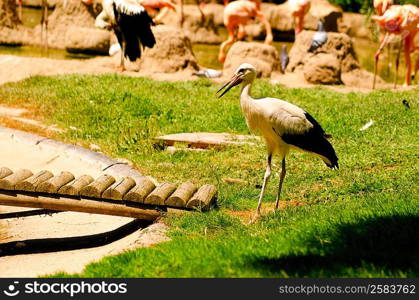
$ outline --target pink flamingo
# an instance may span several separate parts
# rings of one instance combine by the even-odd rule
[[[375,14],[379,16],[382,16],[386,10],[390,8],[394,3],[393,4],[393,0],[374,0],[373,3]]]
[[[406,73],[404,82],[404,86],[410,85],[412,68],[411,57],[411,51],[415,51],[418,47],[414,45],[414,40],[416,35],[419,30],[419,8],[413,5],[394,5],[386,10],[382,16],[373,16],[372,19],[378,23],[386,32],[384,37],[375,55],[375,70],[373,84],[373,90],[375,87],[376,79],[379,56],[383,48],[389,41],[390,34],[399,35],[401,36],[401,41],[404,45],[404,53],[406,65]],[[396,72],[396,79],[397,77],[397,70]]]
[[[238,40],[242,39],[245,35],[244,29],[244,25],[254,18],[258,18],[264,25],[266,30],[265,44],[272,44],[273,38],[272,30],[270,25],[268,21],[260,9],[260,0],[258,5],[254,2],[246,0],[242,0],[238,1],[235,1],[228,4],[227,5],[224,10],[224,24],[228,31],[228,39],[221,44],[218,59],[222,64],[225,60],[227,52],[226,50],[228,46],[231,46],[238,38]]]
[[[295,27],[294,32],[295,30],[295,36],[296,36],[303,30],[304,24],[304,18],[305,16],[308,12],[310,8],[311,4],[310,0],[288,0],[288,4],[290,8],[291,13],[294,20]]]
[[[375,15],[382,16],[386,10],[390,8],[393,3],[394,5],[393,0],[374,0],[373,2],[374,12],[375,10]],[[391,50],[391,44],[388,44],[387,51],[387,60],[388,58],[387,65],[388,65],[387,72],[389,73],[390,68],[391,64],[390,62]],[[382,41],[385,35],[385,29],[379,26],[379,33],[380,39],[379,37],[380,42]],[[396,57],[396,70],[398,69],[399,61],[400,51],[399,51]]]
[[[20,21],[22,21],[22,10],[23,0],[16,0],[16,4],[18,5],[18,16]]]
[[[154,15],[153,20],[156,24],[162,23],[161,22],[161,21],[170,9],[176,11],[176,7],[174,3],[173,3],[169,0],[138,0],[139,3],[145,8],[149,15]],[[158,13],[157,10],[161,10]]]

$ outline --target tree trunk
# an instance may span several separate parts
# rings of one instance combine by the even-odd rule
[[[18,17],[16,5],[16,0],[0,0],[0,27],[6,27],[13,28],[18,27],[16,26],[21,23]]]

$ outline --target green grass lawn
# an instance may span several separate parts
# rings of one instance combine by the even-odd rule
[[[257,224],[245,226],[242,217],[255,209],[265,166],[265,150],[263,145],[234,147],[202,152],[178,152],[171,154],[153,146],[152,137],[163,134],[200,131],[248,134],[248,130],[240,111],[237,88],[219,100],[214,95],[217,87],[205,80],[180,83],[157,82],[149,79],[112,75],[96,76],[34,77],[18,83],[10,83],[0,87],[0,103],[13,106],[23,106],[38,112],[38,118],[47,123],[55,123],[67,130],[71,125],[78,130],[69,130],[57,137],[64,141],[86,145],[93,143],[100,145],[104,152],[115,157],[124,157],[132,161],[143,173],[164,181],[179,183],[188,180],[198,184],[213,183],[219,188],[219,209],[206,213],[194,213],[170,216],[164,221],[170,225],[171,241],[109,257],[90,265],[80,274],[58,274],[54,276],[119,277],[376,277],[410,277],[419,275],[419,244],[417,231],[419,227],[418,172],[418,120],[417,109],[419,89],[404,92],[376,91],[370,94],[340,93],[321,88],[303,89],[288,89],[279,85],[273,86],[262,80],[256,82],[253,91],[255,97],[274,96],[301,106],[316,118],[327,132],[333,135],[332,142],[340,159],[339,171],[331,171],[317,158],[295,151],[289,156],[282,200],[297,202],[302,205],[273,212],[269,209]],[[275,173],[267,190],[264,205],[272,207],[279,175]],[[229,184],[224,181],[225,177],[241,179],[247,184]],[[374,123],[368,130],[358,131],[361,126],[373,119]],[[402,103],[403,98],[409,101],[411,109],[406,108]],[[279,171],[280,162],[274,160],[274,171]]]

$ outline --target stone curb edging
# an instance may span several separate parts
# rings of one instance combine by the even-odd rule
[[[18,141],[22,141],[31,145],[62,150],[62,152],[70,156],[76,157],[88,163],[99,164],[101,171],[116,177],[130,176],[135,180],[145,176],[128,165],[117,160],[108,157],[103,154],[83,148],[79,146],[64,143],[59,141],[34,134],[18,130],[0,126],[0,135],[7,136]],[[146,176],[157,185],[158,183],[153,177]]]

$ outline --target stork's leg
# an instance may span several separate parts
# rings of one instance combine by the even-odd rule
[[[282,161],[282,164],[280,178],[278,189],[277,198],[276,196],[275,210],[277,210],[278,209],[281,192],[283,183],[286,173],[286,169],[285,156]]]
[[[387,31],[376,53],[375,54],[374,59],[375,57],[375,65],[374,72],[373,85],[372,89],[375,89],[376,79],[377,74],[378,70],[378,62],[380,54],[382,50],[386,44],[389,36],[388,32]]]
[[[124,41],[122,41],[121,50],[121,58],[120,62],[119,71],[123,72],[124,71],[125,71],[124,59],[126,46],[126,42]]]
[[[271,175],[271,166],[272,154],[268,154],[267,161],[267,167],[265,172],[264,179],[261,191],[259,197],[259,199],[255,215],[252,221],[253,222],[257,220],[260,216],[261,215],[260,211],[262,202],[267,184]]]
[[[394,87],[395,89],[397,85],[398,73],[399,66],[400,60],[400,55],[403,42],[403,39],[401,39],[398,50],[396,58],[396,66],[394,82]]]
[[[206,21],[205,13],[204,15],[203,9],[205,5],[205,3],[200,1],[201,0],[196,0],[196,4],[200,13],[201,17],[201,25],[204,25]]]

